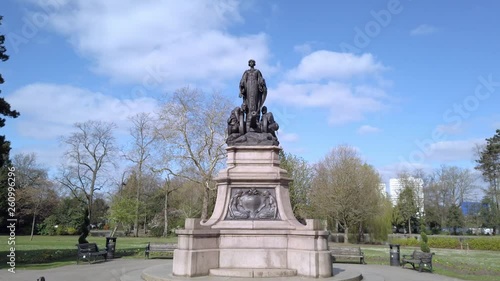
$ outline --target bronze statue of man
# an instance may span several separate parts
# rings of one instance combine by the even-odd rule
[[[248,63],[250,69],[246,70],[243,75],[240,82],[240,92],[239,97],[243,97],[243,102],[247,108],[247,113],[256,112],[257,116],[260,116],[260,112],[266,98],[267,94],[267,89],[265,81],[260,71],[254,68],[255,66],[255,60],[250,59]]]

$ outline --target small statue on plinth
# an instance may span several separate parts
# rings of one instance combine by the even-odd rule
[[[267,107],[263,106],[267,96],[267,88],[265,80],[259,70],[255,68],[255,60],[251,59],[248,64],[250,68],[244,72],[239,85],[239,97],[243,99],[242,106],[232,110],[228,121],[228,136],[225,142],[230,146],[234,146],[269,145],[280,145],[276,133],[280,126],[275,121],[272,113],[267,111]]]
[[[265,133],[270,133],[273,137],[277,139],[276,132],[279,128],[279,124],[275,122],[273,114],[271,112],[267,112],[267,107],[263,105],[262,110],[262,115],[260,123],[260,127],[262,132]]]

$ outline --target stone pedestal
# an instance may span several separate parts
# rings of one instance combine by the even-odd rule
[[[178,230],[178,249],[174,251],[173,274],[179,276],[201,276],[205,275],[255,277],[290,276],[297,275],[315,278],[332,276],[332,267],[330,254],[328,250],[326,225],[317,220],[306,220],[307,224],[303,225],[295,219],[291,208],[288,187],[290,181],[285,170],[279,167],[279,146],[238,146],[228,148],[227,168],[221,171],[216,179],[218,191],[214,212],[208,221],[202,222],[198,219],[186,219],[185,229]]]

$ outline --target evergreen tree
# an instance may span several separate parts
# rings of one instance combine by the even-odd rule
[[[479,159],[475,161],[477,164],[476,169],[482,172],[484,180],[489,183],[489,189],[487,190],[487,194],[491,199],[490,211],[496,214],[500,213],[500,142],[500,129],[497,129],[494,136],[486,139],[486,145],[479,152]],[[496,233],[498,233],[500,225],[500,219],[498,217],[491,222]]]
[[[10,165],[9,154],[11,149],[9,140],[8,142],[4,135],[0,135],[0,205],[0,221],[1,231],[5,230],[4,224],[6,223],[7,200],[8,176],[8,166]],[[5,126],[6,119],[3,117],[10,117],[15,118],[19,116],[19,112],[12,110],[10,105],[4,98],[0,96],[0,128]],[[6,53],[6,49],[4,45],[5,40],[5,36],[0,34],[0,59],[2,62],[8,60],[9,56]],[[0,84],[4,84],[4,79],[0,73]],[[3,18],[4,17],[0,16],[0,25]]]
[[[457,235],[457,228],[461,228],[465,225],[464,218],[463,214],[459,206],[458,206],[454,204],[449,208],[448,213],[447,222],[447,226],[453,229],[453,234]]]
[[[19,112],[12,110],[10,104],[2,97],[0,97],[0,128],[5,126],[6,119],[2,117],[2,116],[15,118],[19,116]],[[5,136],[1,135],[0,138],[0,166],[2,168],[8,164],[9,160],[10,142],[6,141]],[[5,39],[5,35],[0,35],[0,61],[7,61],[10,57],[4,53],[6,53],[6,49],[4,45]],[[4,84],[4,79],[0,73],[0,84]],[[0,15],[0,26],[3,17]]]

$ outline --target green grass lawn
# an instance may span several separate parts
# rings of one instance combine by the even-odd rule
[[[436,254],[432,257],[434,273],[467,280],[500,281],[500,252],[496,251],[481,251],[446,249],[433,249],[430,250]],[[365,254],[367,264],[377,264],[390,265],[389,246],[361,245],[362,250]],[[417,248],[409,247],[403,247],[400,254],[402,259],[403,254],[409,255]],[[408,264],[405,268],[412,268]],[[342,244],[330,244],[333,246]],[[360,245],[351,245],[356,247]]]
[[[430,250],[435,253],[433,263],[435,273],[467,280],[500,281],[500,251],[488,251],[441,249],[434,248]],[[28,236],[16,236],[16,268],[35,269],[51,268],[76,263],[76,246],[79,236],[35,236],[32,242]],[[136,238],[132,237],[117,237],[116,256],[123,258],[144,258],[144,249],[148,242],[162,243],[169,242],[176,242],[176,237],[163,238],[143,237]],[[389,247],[373,245],[348,245],[355,247],[360,247],[364,253],[368,264],[379,264],[389,266]],[[10,247],[7,243],[7,236],[0,236],[0,268],[4,268],[6,264],[6,257]],[[88,242],[97,243],[99,248],[105,248],[105,237],[88,237]],[[401,247],[401,257],[405,254],[411,254],[415,248],[411,247]],[[333,246],[345,246],[342,244],[329,244]]]
[[[78,242],[78,236],[35,236],[31,242],[29,236],[16,236],[16,253],[16,268],[35,269],[49,268],[71,264],[76,264],[76,245]],[[144,250],[148,242],[162,243],[169,242],[176,242],[177,237],[165,238],[143,237],[136,238],[132,237],[118,237],[116,243],[115,256],[123,258],[144,258]],[[0,236],[0,268],[3,268],[7,261],[7,256],[10,250],[7,236]],[[90,243],[96,243],[100,249],[105,249],[106,239],[103,237],[86,237]]]

